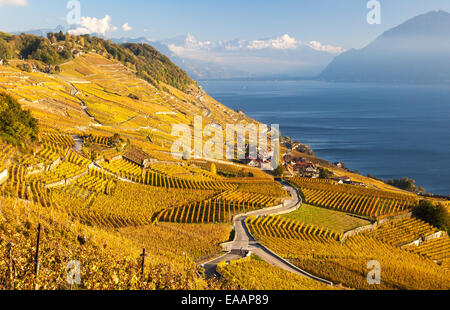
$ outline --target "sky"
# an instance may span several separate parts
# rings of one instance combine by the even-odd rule
[[[367,4],[369,0],[228,0],[129,0],[125,1],[113,0],[80,0],[82,21],[79,31],[94,29],[104,31],[107,36],[112,38],[144,36],[154,40],[170,38],[181,35],[192,34],[199,40],[209,40],[213,41],[239,39],[263,39],[281,36],[285,34],[305,42],[315,41],[347,49],[363,47],[385,31],[417,15],[433,10],[445,10],[450,12],[450,0],[378,0],[381,4],[381,25],[368,25],[366,18],[368,13]],[[0,0],[0,30],[7,32],[25,31],[31,29],[54,28],[58,25],[67,26],[66,16],[70,10],[66,8],[69,0]]]

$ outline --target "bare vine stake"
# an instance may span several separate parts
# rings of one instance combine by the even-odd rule
[[[35,264],[35,274],[36,278],[38,276],[39,268],[39,260],[38,262],[39,256],[39,252],[40,238],[41,228],[41,224],[38,224],[37,233],[36,249],[34,262]]]
[[[14,290],[14,272],[13,264],[12,251],[12,245],[10,242],[9,247],[9,271],[10,275],[11,289]]]
[[[144,272],[144,267],[146,254],[145,253],[145,249],[144,247],[143,252],[140,256],[142,257],[141,275],[142,274],[143,276]]]

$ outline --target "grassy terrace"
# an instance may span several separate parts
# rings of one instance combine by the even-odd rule
[[[311,224],[330,229],[337,232],[342,233],[355,228],[366,225],[370,224],[370,222],[362,219],[351,216],[341,212],[326,209],[305,204],[303,204],[301,208],[291,213],[282,216],[292,219],[300,221],[307,224]]]

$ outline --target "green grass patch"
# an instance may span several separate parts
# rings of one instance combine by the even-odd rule
[[[314,206],[303,204],[299,209],[291,213],[282,216],[291,219],[300,221],[307,224],[311,224],[330,229],[336,232],[341,233],[351,230],[358,227],[370,224],[369,221],[354,217],[341,212],[331,210]]]

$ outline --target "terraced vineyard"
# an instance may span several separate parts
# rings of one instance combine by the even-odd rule
[[[113,192],[116,182],[113,176],[107,174],[97,169],[92,169],[94,170],[90,170],[88,174],[83,176],[75,181],[75,183],[78,187],[83,188],[91,192],[109,194]]]
[[[218,266],[218,271],[229,281],[239,284],[239,287],[244,290],[328,290],[333,288],[324,284],[312,280],[300,275],[296,275],[276,267],[272,266],[258,258],[248,258],[242,260],[229,262],[228,264],[224,262]]]
[[[446,290],[450,289],[450,282],[443,267],[426,258],[383,242],[371,234],[362,234],[347,239],[342,243],[331,238],[324,240],[315,240],[311,237],[301,239],[275,236],[254,230],[254,235],[266,246],[302,269],[338,284],[340,283],[347,287],[359,289],[440,289]],[[382,265],[382,280],[380,285],[369,285],[366,278],[369,269],[366,269],[367,263],[375,259]]]
[[[87,173],[86,168],[73,164],[69,162],[62,162],[53,169],[44,173],[31,175],[28,179],[29,182],[39,182],[47,185],[49,184],[56,183]]]
[[[7,160],[10,154],[12,153],[13,149],[14,148],[7,144],[0,143],[0,171],[3,171],[6,167],[7,169]]]
[[[71,289],[66,280],[67,274],[67,262],[76,258],[83,263],[81,284],[72,289],[98,290],[119,289],[129,290],[144,289],[208,289],[215,288],[197,274],[197,267],[194,261],[167,251],[151,252],[152,259],[146,260],[144,274],[141,276],[141,265],[138,258],[142,250],[141,244],[119,234],[96,227],[86,226],[72,220],[66,213],[53,209],[45,208],[37,204],[0,197],[0,208],[2,216],[5,220],[0,226],[0,262],[0,288],[18,290],[52,290]],[[29,262],[31,253],[35,252],[35,242],[28,236],[34,236],[38,223],[42,226],[40,255],[39,260],[41,266],[39,275],[35,278],[33,264]],[[20,227],[20,232],[12,234],[6,232],[15,231]],[[185,280],[179,282],[180,277]]]
[[[329,240],[340,240],[341,235],[328,229],[323,228],[313,225],[299,222],[279,216],[267,216],[269,217],[248,218],[246,223],[253,235],[262,237],[260,236],[276,237],[285,239],[302,240],[307,240],[321,242],[325,242]]]
[[[187,224],[165,223],[158,223],[158,225],[153,225],[134,227],[125,227],[119,229],[121,235],[125,236],[138,243],[152,253],[164,255],[169,252],[181,256],[188,256],[195,260],[199,260],[221,251],[220,244],[229,240],[231,229],[229,225],[224,224],[220,225],[216,224]]]
[[[435,262],[441,265],[449,271],[450,271],[450,238],[447,236],[439,238],[434,239],[424,242],[419,246],[412,245],[412,246],[405,248],[412,252],[423,256],[430,259]]]
[[[341,212],[319,207],[314,206],[306,204],[302,204],[301,208],[297,210],[287,214],[283,215],[283,217],[294,220],[302,222],[307,224],[311,224],[330,229],[336,232],[340,233],[344,233],[351,230],[355,229],[359,227],[366,226],[371,224],[371,222],[349,214],[345,214]]]
[[[108,163],[102,163],[101,167],[119,177],[124,178],[137,183],[159,187],[179,189],[219,190],[228,190],[237,188],[235,184],[223,181],[211,181],[203,177],[191,178],[193,177],[186,178],[174,177],[150,170],[145,170],[135,164],[123,159],[117,160]]]
[[[290,181],[300,188],[306,203],[343,212],[355,214],[374,219],[380,219],[409,210],[418,205],[419,199],[413,195],[402,194],[355,186],[334,184],[331,182],[306,181],[306,179],[296,178]]]
[[[257,194],[244,193],[236,191],[226,191],[211,199],[196,204],[173,208],[163,211],[157,215],[158,222],[159,221],[182,223],[217,223],[230,222],[234,215],[276,205],[276,200],[270,197]]]
[[[65,49],[66,42],[79,52],[61,62],[58,69],[37,59],[17,58],[21,51],[17,50],[7,64],[0,66],[0,90],[13,96],[18,106],[30,111],[41,129],[24,139],[14,147],[0,140],[0,173],[8,172],[0,186],[0,290],[5,289],[184,289],[207,290],[226,287],[236,289],[329,289],[321,284],[289,273],[267,264],[256,257],[218,266],[226,281],[213,281],[205,278],[196,262],[216,256],[221,250],[220,244],[233,238],[230,223],[235,215],[276,206],[271,211],[290,208],[289,204],[279,207],[289,195],[272,175],[261,170],[232,162],[179,159],[171,158],[171,147],[175,139],[171,134],[172,124],[193,124],[195,115],[204,115],[204,123],[229,124],[259,124],[243,114],[223,106],[210,97],[167,59],[149,47],[139,44],[124,52],[124,47],[89,36],[57,38],[39,41],[51,50]],[[418,205],[419,197],[401,192],[342,185],[332,180],[297,178],[290,181],[299,188],[307,203],[336,211],[326,219],[332,221],[343,213],[357,214],[336,229],[321,226],[322,221],[306,222],[287,216],[248,217],[245,224],[253,236],[273,251],[313,274],[354,289],[449,289],[448,268],[448,236],[423,242],[417,247],[404,245],[434,233],[436,229],[426,223],[412,219],[393,222],[390,217],[409,210]],[[366,279],[366,263],[374,258],[383,265],[383,281],[379,287],[368,286]],[[68,261],[74,259],[82,263],[82,284],[71,288],[66,285]],[[368,223],[367,219],[388,221],[373,232],[365,232],[341,241],[344,231]],[[36,257],[36,229],[40,223],[42,227],[38,274],[33,268]],[[6,44],[15,50],[27,38],[0,33],[0,38],[7,37]],[[52,74],[41,72],[42,67],[52,69]],[[30,72],[19,68],[37,66]],[[142,262],[143,247],[148,258]],[[184,89],[176,89],[175,85],[185,85]],[[59,62],[62,53],[55,52]]]
[[[83,143],[90,142],[88,143],[93,143],[107,146],[111,145],[112,141],[112,137],[102,136],[91,135],[87,136],[84,136],[83,139]]]
[[[74,142],[73,138],[69,135],[53,133],[49,133],[45,132],[46,133],[41,134],[40,139],[42,142],[55,145],[58,145],[64,148],[71,148],[74,146]]]
[[[374,231],[374,236],[379,239],[386,243],[391,244],[395,246],[401,246],[409,243],[416,240],[427,237],[439,231],[438,229],[420,220],[413,218],[404,220],[398,221],[394,221],[379,227]]]
[[[51,195],[52,201],[62,209],[66,210],[72,216],[87,224],[103,227],[117,228],[122,227],[148,225],[154,222],[154,217],[157,212],[179,205],[185,205],[195,203],[207,199],[215,194],[215,191],[189,190],[181,190],[167,189],[120,181],[115,181],[117,182],[112,193],[107,194],[98,192],[93,195],[91,190],[87,200],[81,197],[82,193],[78,192],[73,193],[61,188],[56,188],[51,190]]]

